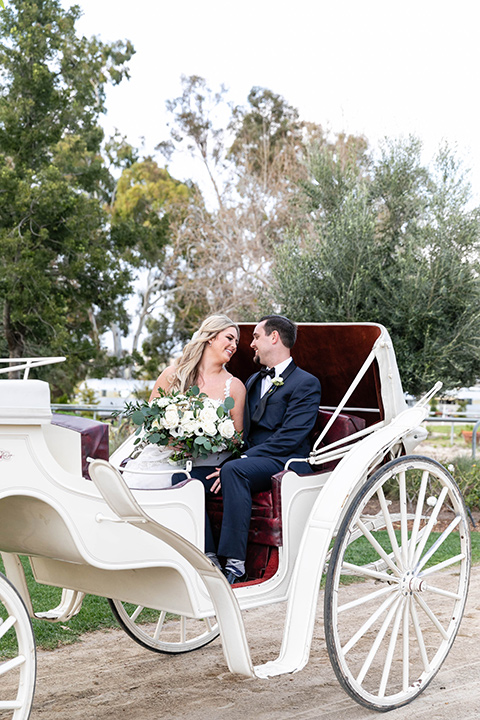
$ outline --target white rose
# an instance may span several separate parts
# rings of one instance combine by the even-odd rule
[[[221,422],[218,427],[219,432],[222,437],[228,439],[233,437],[235,431],[234,422],[229,418],[227,418]]]
[[[217,431],[216,424],[213,422],[204,422],[203,425],[203,429],[206,435],[213,436],[215,435]]]
[[[179,416],[176,407],[173,405],[166,406],[165,415],[162,423],[164,427],[169,429],[178,425],[179,425]]]
[[[218,416],[215,408],[211,406],[206,406],[201,410],[199,414],[199,418],[201,422],[210,424],[215,422],[218,418]]]
[[[171,400],[169,398],[165,397],[160,397],[162,398],[157,398],[152,401],[151,405],[156,405],[160,408],[166,407],[166,406],[170,404]]]
[[[181,419],[181,426],[186,434],[194,434],[198,423],[194,416],[193,411],[186,411]]]

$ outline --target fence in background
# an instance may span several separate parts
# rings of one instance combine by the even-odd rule
[[[103,407],[100,405],[83,405],[61,404],[52,404],[51,407],[54,412],[65,412],[70,413],[85,412],[92,413],[93,419],[107,419],[112,417],[114,413],[118,413],[118,420],[121,421],[122,417],[122,412],[121,408]],[[450,441],[453,446],[454,439],[454,424],[473,425],[471,449],[472,451],[472,458],[476,459],[477,441],[477,432],[480,427],[480,418],[439,417],[433,416],[428,416],[423,423],[428,424],[450,424],[451,428],[450,435]]]

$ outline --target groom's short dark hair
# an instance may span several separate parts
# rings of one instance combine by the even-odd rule
[[[265,333],[268,337],[275,329],[277,331],[284,346],[290,349],[294,346],[297,335],[297,325],[285,317],[278,315],[266,315],[261,318],[259,322],[265,321],[264,328]]]

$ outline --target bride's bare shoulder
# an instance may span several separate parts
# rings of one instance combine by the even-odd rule
[[[245,386],[242,381],[238,378],[233,375],[231,381],[230,390],[233,397],[235,393],[240,396],[244,396],[246,392]]]
[[[175,366],[171,365],[162,371],[156,381],[150,397],[150,400],[158,396],[158,389],[160,388],[165,391],[168,392],[171,388],[173,377],[175,370]]]

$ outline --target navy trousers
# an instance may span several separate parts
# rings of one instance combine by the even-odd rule
[[[205,520],[206,525],[205,536],[205,552],[215,552],[221,556],[245,561],[252,506],[252,493],[271,489],[271,476],[283,469],[283,462],[271,457],[254,456],[230,461],[224,464],[221,469],[221,493],[223,497],[223,518],[218,548],[215,548],[213,537],[208,516]],[[203,483],[208,494],[214,480],[207,480],[206,476],[214,472],[215,467],[201,466],[192,468],[191,475]],[[172,480],[174,484],[184,480],[184,476],[174,476]]]

